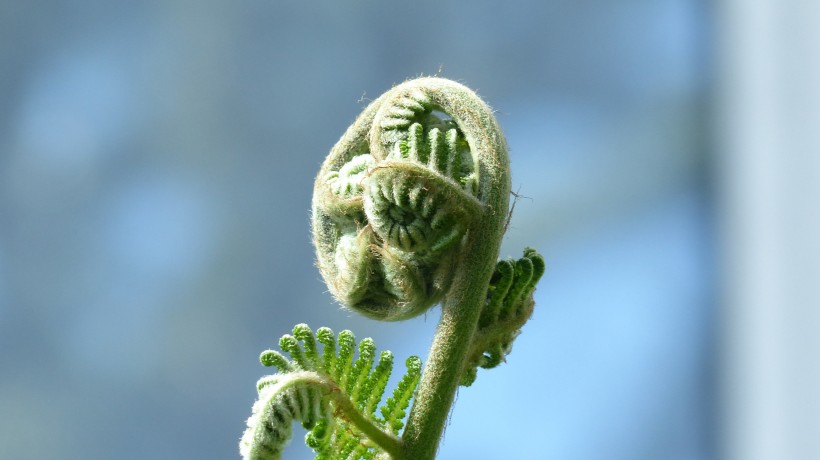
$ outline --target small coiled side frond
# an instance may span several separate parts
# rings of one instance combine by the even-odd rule
[[[421,371],[421,361],[415,356],[407,360],[407,372],[392,395],[381,408],[381,415],[376,414],[392,370],[393,356],[389,351],[382,351],[376,361],[376,348],[372,339],[365,338],[356,346],[355,336],[349,331],[342,331],[337,338],[329,328],[319,328],[314,335],[307,325],[299,324],[293,330],[293,335],[285,335],[279,340],[280,349],[289,354],[290,359],[275,350],[267,350],[259,357],[263,365],[276,368],[279,373],[261,378],[257,384],[259,397],[247,422],[248,427],[240,442],[240,452],[245,460],[268,460],[279,459],[284,448],[292,436],[292,423],[299,420],[308,431],[306,442],[317,454],[317,459],[330,460],[372,459],[380,452],[393,453],[399,449],[400,441],[396,436],[403,425],[404,413],[414,393]]]
[[[489,369],[498,366],[512,350],[512,343],[519,334],[522,327],[531,316],[534,308],[533,294],[537,283],[545,271],[545,263],[543,257],[531,248],[525,248],[523,257],[517,260],[510,259],[498,261],[488,289],[487,300],[482,310],[477,331],[476,331],[461,382],[462,386],[469,386],[475,381],[478,367]]]

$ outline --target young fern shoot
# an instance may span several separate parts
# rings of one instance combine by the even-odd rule
[[[370,104],[331,150],[315,181],[312,209],[312,227],[318,267],[332,294],[341,304],[372,319],[397,322],[420,314],[441,303],[442,313],[423,373],[419,358],[407,359],[408,372],[378,416],[375,412],[388,378],[393,356],[385,351],[373,370],[375,347],[369,338],[360,342],[358,359],[353,362],[353,334],[346,331],[338,336],[338,353],[333,335],[327,328],[318,329],[316,337],[302,324],[279,342],[292,361],[273,351],[263,353],[262,362],[277,367],[280,373],[259,380],[259,397],[239,448],[246,459],[276,459],[290,436],[292,420],[300,420],[310,431],[306,442],[317,451],[317,459],[385,458],[415,460],[433,460],[458,386],[474,383],[478,367],[489,369],[498,366],[510,352],[513,341],[534,310],[533,291],[544,270],[544,259],[533,249],[527,248],[522,259],[496,261],[506,222],[510,191],[509,163],[505,139],[489,107],[472,91],[458,83],[439,78],[421,78],[398,85]],[[405,410],[412,396],[413,404],[404,433],[399,437]],[[324,346],[322,355],[317,352],[316,338]]]

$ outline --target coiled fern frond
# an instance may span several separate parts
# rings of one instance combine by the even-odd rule
[[[351,459],[434,460],[459,385],[469,385],[475,380],[478,367],[491,368],[503,362],[521,328],[533,312],[533,289],[544,271],[544,260],[532,249],[525,250],[523,259],[497,261],[502,237],[506,229],[511,190],[510,167],[505,138],[491,108],[474,92],[459,83],[435,77],[424,77],[399,84],[369,104],[330,151],[314,181],[311,221],[318,268],[332,295],[345,307],[375,320],[400,321],[417,316],[440,304],[441,315],[422,376],[418,357],[407,360],[408,372],[392,396],[377,413],[392,364],[392,355],[385,352],[376,360],[375,346],[369,338],[359,342],[357,359],[355,339],[348,330],[336,336],[328,329],[320,328],[315,336],[302,324],[279,342],[290,359],[275,351],[264,352],[262,362],[278,368],[279,373],[259,380],[259,396],[240,446],[245,459],[277,459],[291,436],[291,424],[298,419],[310,431],[306,440],[320,459]],[[401,440],[398,436],[410,398],[414,399]]]
[[[292,436],[292,423],[299,420],[308,431],[305,442],[317,453],[316,460],[342,460],[373,459],[379,453],[395,454],[401,447],[397,436],[402,427],[406,410],[416,388],[421,370],[421,363],[419,357],[409,357],[406,363],[407,371],[390,398],[377,410],[392,370],[393,354],[383,350],[376,363],[376,348],[372,338],[363,339],[358,345],[358,356],[354,359],[356,344],[354,334],[346,329],[337,336],[328,328],[319,328],[315,335],[306,324],[294,326],[293,335],[284,335],[279,342],[280,348],[290,355],[290,360],[275,350],[267,350],[261,354],[260,360],[265,366],[277,368],[279,373],[261,378],[257,384],[259,397],[247,422],[248,427],[240,442],[240,452],[245,460],[268,460],[279,459],[284,448]],[[319,343],[323,349],[319,352]]]
[[[373,319],[399,321],[421,314],[442,300],[450,288],[456,271],[454,267],[469,228],[486,210],[498,205],[489,206],[488,177],[481,181],[479,156],[469,142],[469,135],[456,120],[458,113],[452,108],[446,111],[448,91],[470,91],[438,80],[430,80],[444,87],[432,92],[405,85],[394,89],[371,104],[331,151],[324,163],[314,185],[312,220],[318,267],[331,292],[341,304]]]

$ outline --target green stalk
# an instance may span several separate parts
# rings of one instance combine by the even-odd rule
[[[469,252],[462,266],[474,267],[462,274],[458,288],[451,291],[442,308],[442,315],[436,331],[403,437],[405,458],[423,460],[434,459],[463,371],[476,328],[494,266],[499,244],[491,239],[473,238],[468,248],[475,250]]]

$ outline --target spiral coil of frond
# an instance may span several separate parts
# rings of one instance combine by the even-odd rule
[[[454,263],[463,240],[473,222],[488,212],[488,186],[481,187],[482,156],[476,150],[486,147],[471,139],[470,128],[449,105],[445,91],[470,91],[454,83],[438,79],[427,79],[432,83],[443,86],[439,93],[417,85],[401,85],[370,104],[331,151],[314,183],[313,230],[319,268],[332,293],[340,303],[371,318],[392,321],[405,319],[420,314],[441,300],[452,282]]]

